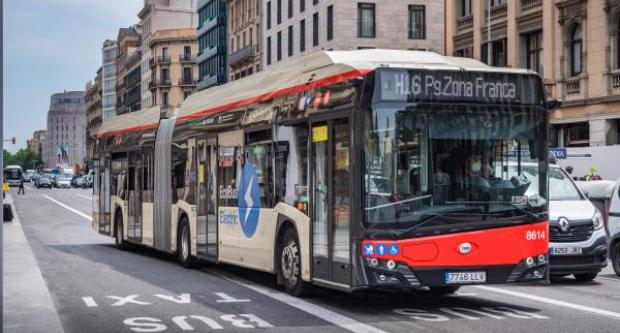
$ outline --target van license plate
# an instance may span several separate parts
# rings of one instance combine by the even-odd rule
[[[582,249],[581,247],[569,246],[566,246],[562,247],[551,247],[550,250],[550,255],[561,255],[559,256],[566,255],[578,255],[582,254]]]
[[[445,275],[445,284],[454,284],[459,283],[457,284],[476,283],[486,283],[486,272],[446,272]]]

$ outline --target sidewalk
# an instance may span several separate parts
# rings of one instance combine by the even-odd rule
[[[48,289],[43,278],[37,262],[25,236],[11,196],[8,192],[4,202],[12,204],[14,218],[12,222],[3,222],[3,272],[4,276],[3,295],[3,332],[63,332],[62,325]]]

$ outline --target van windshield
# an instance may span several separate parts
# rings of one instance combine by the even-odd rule
[[[583,198],[576,186],[566,174],[558,167],[551,167],[549,171],[549,199],[555,201],[574,201],[583,200]]]

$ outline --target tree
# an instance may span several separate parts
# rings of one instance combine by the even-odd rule
[[[23,170],[30,169],[34,169],[38,167],[41,162],[40,158],[37,154],[32,151],[28,149],[21,149],[14,154],[12,154],[6,150],[3,151],[4,166],[11,165],[17,165],[21,166]]]

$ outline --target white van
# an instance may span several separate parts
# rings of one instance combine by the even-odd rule
[[[613,269],[618,276],[620,276],[620,177],[616,183],[611,200],[609,211],[608,224],[608,231],[610,235],[609,255],[611,260]]]
[[[597,275],[607,264],[608,245],[604,224],[604,217],[576,185],[569,175],[557,165],[549,164],[549,240],[550,272],[552,277],[572,275],[579,281],[592,281]],[[620,203],[616,204],[620,208]]]

